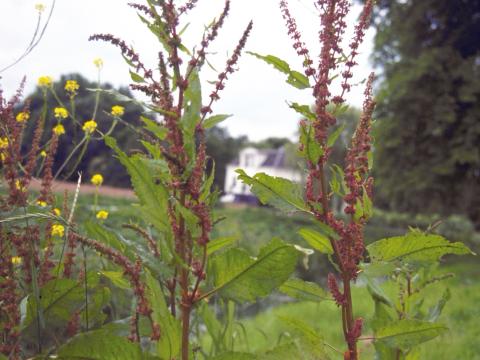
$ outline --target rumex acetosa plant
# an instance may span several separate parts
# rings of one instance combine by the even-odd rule
[[[396,263],[411,260],[394,273],[394,278],[403,286],[400,290],[402,300],[398,311],[400,324],[396,324],[393,316],[386,311],[377,315],[374,328],[377,353],[382,359],[402,359],[409,355],[413,346],[437,336],[445,327],[429,322],[411,320],[414,316],[405,309],[405,303],[413,294],[410,282],[413,276],[420,268],[414,253],[418,251],[422,260],[434,261],[446,253],[466,254],[471,252],[461,243],[450,243],[441,237],[414,231],[406,236],[378,241],[366,249],[364,243],[363,228],[372,214],[373,180],[370,174],[372,162],[372,145],[371,126],[375,102],[372,96],[373,74],[367,79],[364,94],[363,110],[347,151],[344,166],[329,163],[329,156],[335,142],[343,130],[343,126],[336,126],[336,120],[347,108],[345,98],[352,86],[351,81],[360,45],[370,22],[374,1],[366,1],[348,45],[344,46],[344,35],[347,27],[346,18],[352,4],[347,0],[318,0],[314,2],[319,14],[320,25],[319,38],[321,49],[316,62],[302,39],[295,20],[289,10],[287,1],[281,0],[279,5],[295,50],[303,64],[303,72],[292,70],[288,63],[272,55],[250,54],[266,62],[288,76],[287,83],[299,89],[312,90],[312,99],[315,105],[313,111],[306,105],[291,103],[290,107],[302,116],[300,123],[299,155],[305,160],[307,170],[305,188],[288,180],[261,173],[249,176],[242,170],[237,170],[240,180],[249,185],[262,202],[290,212],[304,212],[313,219],[318,229],[302,229],[299,233],[315,250],[328,255],[337,273],[328,273],[328,288],[341,313],[341,324],[346,350],[342,351],[344,359],[353,360],[359,359],[358,343],[364,327],[364,319],[355,315],[351,286],[369,264],[373,270],[381,263]],[[313,285],[296,281],[287,282],[280,290],[295,297],[300,292],[321,293]],[[339,197],[344,203],[343,214],[335,213],[330,204],[333,197]],[[374,300],[378,300],[377,286],[371,285],[370,289]],[[394,305],[384,296],[377,306]],[[341,86],[338,95],[333,91],[335,80]],[[382,276],[391,276],[387,271]]]

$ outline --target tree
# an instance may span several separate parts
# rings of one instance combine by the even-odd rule
[[[480,60],[480,43],[477,38],[480,33],[480,2],[476,0],[415,0],[403,1],[382,1],[376,19],[377,33],[375,39],[374,60],[383,71],[378,99],[379,103],[375,157],[378,194],[382,206],[396,210],[418,212],[463,213],[480,222]]]
[[[62,170],[58,179],[76,181],[78,171],[82,172],[84,181],[94,173],[109,174],[104,178],[107,184],[118,186],[126,186],[130,185],[128,175],[119,162],[114,158],[111,150],[102,141],[90,141],[83,157],[78,166],[73,166],[81,151],[77,151],[69,165]],[[77,80],[79,88],[74,99],[76,117],[80,123],[90,120],[94,111],[96,93],[87,89],[97,88],[98,84],[89,81],[79,74],[62,75],[59,80],[53,83],[53,88],[58,97],[70,112],[70,99],[64,87],[67,80]],[[134,125],[139,123],[140,114],[144,111],[140,106],[130,103],[120,103],[111,96],[102,93],[95,118],[99,129],[104,132],[108,131],[112,123],[112,117],[108,115],[113,105],[122,105],[125,109],[122,119],[127,123]],[[83,136],[83,133],[78,125],[74,126],[73,121],[69,118],[62,121],[66,133],[60,137],[59,147],[63,150],[57,154],[54,170],[56,173]],[[142,147],[132,136],[132,130],[119,122],[112,133],[124,149],[133,150]],[[54,108],[59,106],[58,101],[54,99],[51,93],[47,91],[47,111],[45,120],[44,139],[48,137],[57,121],[54,116]],[[44,94],[40,88],[36,88],[34,92],[25,98],[30,104],[31,117],[36,118],[40,116],[44,102]],[[28,125],[25,134],[27,140],[33,137],[34,127],[33,123]],[[126,96],[133,97],[128,88],[121,88],[116,91]],[[102,89],[113,90],[112,86],[108,84],[101,84]],[[71,169],[75,169],[73,175]]]

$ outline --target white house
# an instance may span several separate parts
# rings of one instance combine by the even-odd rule
[[[256,202],[256,197],[250,192],[249,187],[237,179],[238,174],[234,171],[237,169],[243,169],[250,177],[259,172],[263,172],[271,176],[281,177],[298,182],[302,182],[302,175],[300,171],[294,168],[287,166],[285,148],[283,147],[276,149],[258,149],[251,147],[247,147],[240,151],[238,159],[233,163],[228,164],[226,169],[225,186],[224,190],[225,194],[222,198],[222,202]]]

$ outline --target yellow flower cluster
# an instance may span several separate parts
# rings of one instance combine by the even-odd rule
[[[56,216],[60,216],[61,214],[61,213],[60,209],[56,208],[55,209],[54,207],[53,212]]]
[[[11,263],[14,265],[20,265],[22,262],[22,258],[18,256],[15,256],[11,257]]]
[[[50,87],[52,85],[53,81],[51,77],[47,76],[41,76],[38,80],[38,85],[41,87]]]
[[[55,117],[60,119],[64,119],[68,117],[68,112],[65,108],[61,107],[55,107],[54,110],[54,115]]]
[[[58,224],[54,224],[52,227],[51,231],[51,235],[54,236],[63,237],[64,235],[65,229],[63,225]]]
[[[47,152],[44,150],[43,149],[40,153],[40,156],[44,158],[47,156]]]
[[[64,87],[67,92],[74,94],[79,89],[79,85],[77,81],[75,80],[67,80]]]
[[[23,192],[27,191],[25,190],[27,189],[23,186],[21,181],[17,179],[15,182],[15,188],[20,191]]]
[[[42,200],[38,200],[37,203],[38,206],[42,207],[46,207],[47,205],[47,203],[46,202]]]
[[[96,186],[101,186],[104,180],[102,175],[100,174],[94,174],[91,179],[91,183]]]
[[[35,5],[35,10],[36,10],[41,13],[42,12],[45,10],[45,5],[42,3],[38,3],[36,4]]]
[[[104,210],[101,210],[97,212],[96,217],[98,219],[103,220],[107,219],[109,214],[108,212]]]
[[[8,139],[7,137],[2,137],[4,138],[0,138],[0,149],[5,149],[7,148],[9,144]]]
[[[101,69],[103,66],[103,60],[100,58],[95,58],[93,61],[94,65],[99,69]]]
[[[114,116],[122,116],[124,113],[124,107],[119,105],[114,105],[111,110],[111,114]]]
[[[30,113],[25,111],[26,112],[21,112],[17,114],[16,119],[17,122],[23,122],[27,121],[30,117]]]
[[[62,136],[61,135],[65,134],[65,129],[63,125],[62,124],[58,124],[53,128],[53,132],[58,136]]]
[[[83,124],[82,129],[85,133],[90,134],[91,134],[95,131],[97,127],[97,123],[93,120],[88,120],[90,121],[87,121]]]

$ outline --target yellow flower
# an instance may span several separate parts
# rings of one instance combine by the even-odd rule
[[[4,153],[0,153],[0,161],[3,162],[5,161],[6,155]]]
[[[57,107],[55,108],[54,109],[54,116],[57,118],[64,119],[68,117],[68,112],[65,108],[61,107]]]
[[[5,149],[7,148],[9,144],[8,139],[7,137],[2,137],[4,138],[0,138],[0,149]]]
[[[54,207],[53,212],[56,216],[60,216],[61,214],[61,213],[60,209],[56,208],[55,209]]]
[[[79,85],[77,81],[75,80],[67,80],[64,87],[67,92],[74,93],[79,89]]]
[[[51,86],[53,81],[51,77],[47,76],[41,76],[38,80],[38,85],[41,87],[49,87]]]
[[[18,256],[13,256],[15,257],[11,257],[11,263],[14,265],[18,265],[22,263],[22,258]]]
[[[45,10],[45,5],[42,3],[38,3],[36,4],[35,5],[35,9],[39,12],[41,13],[42,12]]]
[[[23,192],[27,191],[26,190],[26,188],[22,185],[21,181],[17,179],[15,182],[15,188],[20,191]]]
[[[82,129],[84,131],[88,134],[92,134],[95,130],[97,127],[97,123],[93,120],[89,120],[84,123]]]
[[[102,185],[103,181],[104,180],[102,175],[100,174],[94,174],[91,179],[91,183],[96,186],[98,186]]]
[[[100,58],[95,58],[93,61],[94,65],[99,69],[101,69],[103,66],[103,60]]]
[[[30,117],[30,116],[29,112],[21,112],[17,114],[16,119],[17,122],[23,122],[27,121]]]
[[[38,205],[41,207],[46,207],[47,205],[47,203],[46,202],[42,200],[38,200],[37,202],[37,206]]]
[[[53,132],[58,136],[65,134],[65,129],[63,125],[59,124],[57,125],[53,128]]]
[[[62,237],[64,236],[64,232],[65,230],[63,225],[58,224],[54,224],[52,227],[51,231],[51,235],[54,236]]]
[[[109,214],[108,212],[104,210],[101,210],[97,212],[96,217],[98,219],[104,220],[107,219],[107,218]]]
[[[111,114],[114,116],[122,116],[124,113],[124,107],[118,105],[114,105],[111,110]]]
[[[47,156],[47,152],[44,150],[43,149],[40,153],[40,156],[45,158]]]

